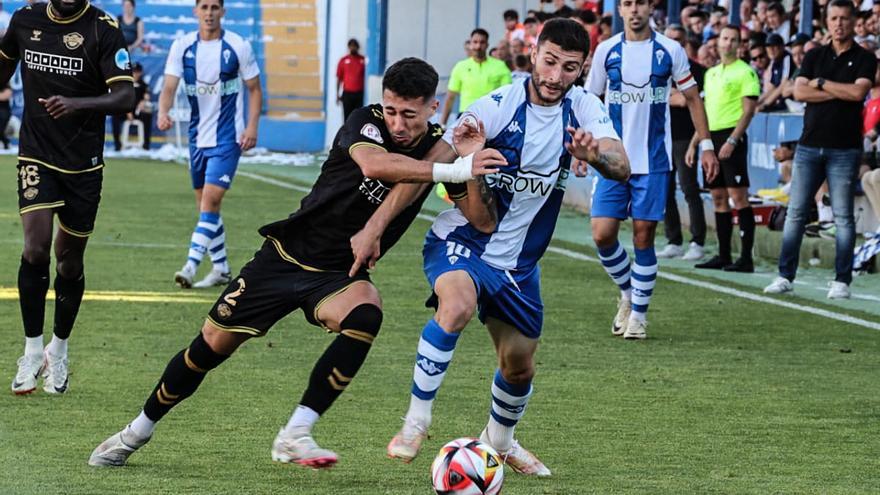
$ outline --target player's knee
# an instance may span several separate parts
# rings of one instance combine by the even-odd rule
[[[441,298],[437,313],[438,323],[442,328],[448,332],[455,333],[462,331],[472,318],[474,314],[476,305],[476,301],[468,297],[460,298],[448,298],[445,300]]]
[[[184,354],[185,362],[187,367],[193,371],[204,373],[209,371],[215,368],[221,364],[228,358],[230,354],[218,352],[209,344],[202,332],[190,343]]]
[[[66,279],[78,279],[83,272],[84,268],[82,258],[78,257],[69,257],[58,260],[56,267],[57,274]]]
[[[383,314],[381,309],[374,304],[365,303],[358,306],[351,310],[348,314],[340,323],[340,334],[352,339],[371,344],[379,332],[383,319]]]
[[[510,363],[502,363],[501,370],[502,377],[509,383],[517,385],[522,385],[530,383],[533,379],[535,374],[535,369],[532,360],[527,360],[526,362]]]
[[[22,258],[30,264],[33,265],[45,265],[50,263],[50,252],[48,246],[38,245],[26,245],[23,250],[22,254]]]
[[[217,354],[228,356],[232,354],[246,340],[251,337],[246,334],[231,332],[219,329],[206,322],[201,331],[199,337],[211,351]]]

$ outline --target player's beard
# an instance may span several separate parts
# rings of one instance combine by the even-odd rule
[[[548,98],[543,95],[541,91],[543,86],[543,82],[537,73],[533,72],[531,79],[531,82],[541,104],[548,106],[558,103],[566,95],[573,85],[574,84],[569,85],[566,87],[560,87],[559,97],[553,98]]]
[[[80,12],[86,4],[86,0],[76,0],[72,3],[66,3],[61,0],[50,0],[53,11],[63,18],[72,16]]]

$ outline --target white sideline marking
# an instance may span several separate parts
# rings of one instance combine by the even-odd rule
[[[657,277],[684,284],[702,288],[752,301],[765,303],[811,314],[875,330],[880,330],[880,323],[867,320],[836,312],[783,300],[755,294],[741,290],[729,288],[713,283],[697,280],[674,274],[667,273],[660,271]],[[248,172],[238,172],[238,174],[260,181],[285,188],[304,192],[308,192],[312,189]],[[573,259],[599,263],[597,258],[578,252],[550,245],[547,250]],[[433,222],[436,216],[421,213],[416,216],[421,219]]]

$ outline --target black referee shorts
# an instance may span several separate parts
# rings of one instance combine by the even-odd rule
[[[52,209],[58,214],[59,228],[71,235],[78,237],[88,237],[93,231],[101,195],[103,176],[103,169],[80,173],[65,173],[32,161],[19,161],[17,182],[20,215],[42,209]]]
[[[264,335],[276,322],[297,309],[302,309],[307,321],[313,325],[327,329],[317,318],[318,310],[324,302],[347,289],[356,282],[371,280],[365,270],[350,278],[346,272],[332,271],[313,271],[284,258],[278,247],[270,240],[266,240],[261,248],[227,287],[215,303],[208,315],[209,322],[220,329],[258,336]]]
[[[730,188],[749,187],[750,183],[748,173],[748,136],[744,134],[742,138],[735,148],[732,155],[727,160],[719,160],[720,164],[720,170],[714,181],[710,182],[706,180],[705,173],[703,177],[704,183],[708,189],[723,188]],[[726,139],[732,134],[734,128],[710,132],[715,149],[716,154],[719,154],[722,146],[726,143]]]

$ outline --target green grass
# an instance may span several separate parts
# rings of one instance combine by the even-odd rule
[[[546,314],[534,394],[517,436],[555,472],[552,478],[538,480],[507,473],[506,494],[642,493],[805,494],[877,493],[880,482],[880,396],[877,382],[880,341],[874,331],[661,280],[652,301],[648,342],[627,342],[610,337],[609,324],[615,308],[615,290],[600,266],[548,253],[542,265]],[[316,440],[341,454],[339,466],[323,473],[271,462],[268,448],[304,389],[312,364],[332,338],[294,314],[280,322],[266,338],[254,340],[208,378],[197,394],[168,414],[151,441],[124,469],[92,469],[85,464],[91,449],[136,415],[169,358],[193,338],[211,304],[178,302],[145,303],[86,301],[71,340],[71,390],[65,397],[0,395],[0,494],[220,493],[367,494],[429,494],[429,468],[434,452],[448,439],[479,434],[487,417],[494,356],[488,334],[476,323],[465,331],[435,409],[435,422],[424,454],[409,465],[385,459],[384,450],[407,406],[415,346],[429,311],[422,306],[428,289],[421,272],[420,245],[428,224],[420,219],[375,271],[374,279],[385,300],[385,324],[369,359],[354,383],[316,427]],[[195,214],[185,169],[169,164],[116,161],[107,168],[102,208],[87,256],[87,289],[178,293],[169,281],[183,261]],[[240,177],[223,207],[232,264],[239,268],[260,244],[255,228],[289,213],[298,205],[301,194]],[[11,185],[0,206],[0,287],[15,287],[22,232]],[[0,385],[7,386],[22,348],[20,315],[16,300],[1,300],[0,305]],[[8,185],[15,179],[11,159],[3,160]],[[160,244],[156,247],[125,247],[119,243]]]

